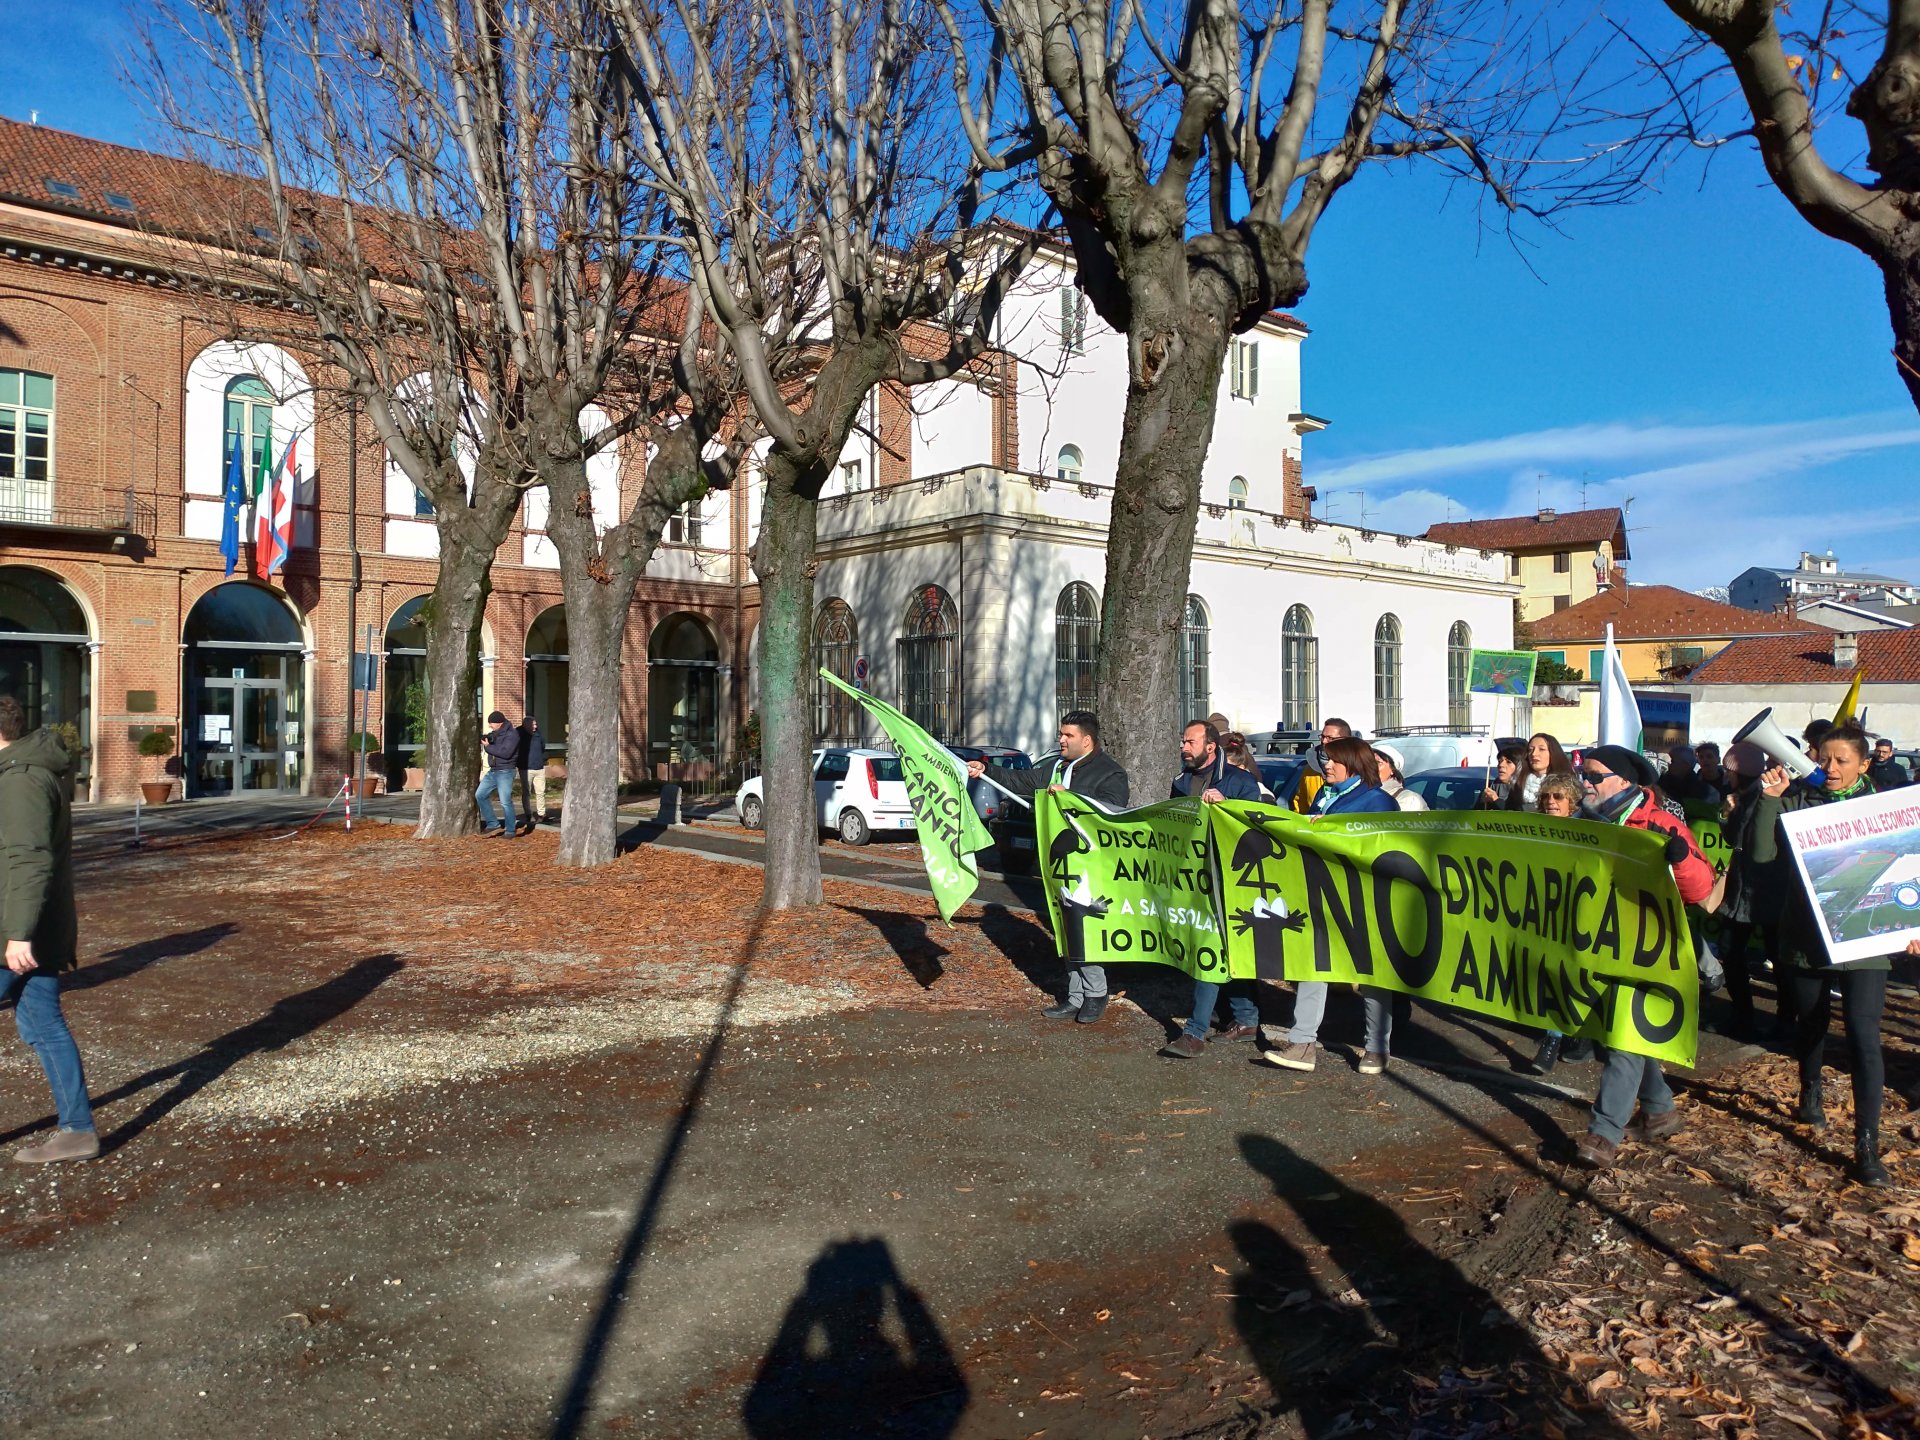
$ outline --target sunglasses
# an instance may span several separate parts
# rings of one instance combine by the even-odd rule
[[[1580,778],[1589,785],[1596,785],[1608,778],[1612,778],[1615,772],[1605,771],[1596,772],[1584,769],[1580,773]]]

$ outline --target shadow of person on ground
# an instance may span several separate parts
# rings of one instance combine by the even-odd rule
[[[1491,1294],[1425,1246],[1393,1209],[1267,1135],[1241,1134],[1240,1152],[1327,1251],[1328,1281],[1318,1280],[1301,1252],[1270,1227],[1247,1221],[1234,1228],[1234,1239],[1249,1269],[1236,1280],[1235,1323],[1282,1409],[1294,1410],[1307,1437],[1333,1436],[1364,1428],[1435,1435],[1579,1433],[1586,1436],[1627,1436],[1601,1406],[1574,1413],[1558,1398],[1568,1379]]]
[[[1046,919],[1043,900],[1041,909],[1031,916],[995,903],[984,903],[978,923],[983,936],[1041,993],[1057,996],[1065,992],[1066,968],[1059,958]]]
[[[160,961],[188,956],[212,948],[240,929],[232,922],[220,923],[122,947],[106,952],[97,960],[83,965],[62,978],[62,992],[91,989],[132,975]]]
[[[405,966],[391,953],[365,957],[339,975],[309,989],[277,1001],[265,1015],[204,1045],[196,1055],[150,1071],[92,1099],[96,1111],[159,1085],[172,1082],[165,1091],[147,1103],[139,1113],[101,1137],[102,1154],[112,1152],[221,1078],[235,1065],[250,1056],[283,1047],[339,1018]],[[0,1145],[55,1124],[51,1117],[0,1136]]]
[[[810,1265],[804,1290],[792,1302],[744,1400],[742,1416],[751,1440],[940,1440],[953,1434],[969,1401],[968,1386],[938,1324],[920,1296],[902,1278],[884,1239],[850,1239],[829,1245]]]
[[[949,952],[934,940],[925,921],[920,917],[903,912],[841,906],[842,911],[866,920],[876,928],[894,951],[910,976],[924,989],[930,989],[946,973],[940,959]]]

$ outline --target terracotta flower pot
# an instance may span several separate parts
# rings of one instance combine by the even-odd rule
[[[144,803],[151,805],[166,804],[171,798],[172,781],[160,781],[158,782],[141,782],[140,787]]]

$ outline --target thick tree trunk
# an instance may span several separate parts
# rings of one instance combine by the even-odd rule
[[[1916,216],[1897,236],[1898,248],[1880,260],[1894,336],[1894,355],[1900,378],[1907,390],[1916,411],[1920,411],[1920,194],[1916,194],[1912,209]]]
[[[576,514],[575,496],[588,490],[583,470],[573,477],[551,476],[548,532],[559,553],[568,632],[568,688],[567,775],[557,864],[584,868],[610,863],[616,857],[617,813],[621,745],[622,658],[626,624],[635,583],[633,574],[604,567],[591,514]]]
[[[817,501],[799,492],[797,468],[776,450],[767,462],[767,489],[760,530],[753,552],[761,597],[758,664],[766,834],[763,909],[776,910],[819,904],[823,897],[818,851],[819,838],[810,769],[813,740],[810,699],[811,624],[813,615]]]
[[[1180,642],[1198,514],[1202,473],[1212,433],[1219,381],[1231,332],[1225,322],[1189,312],[1176,332],[1130,336],[1130,376],[1110,523],[1097,676],[1103,745],[1128,772],[1135,795],[1153,794],[1178,769],[1178,726],[1188,717],[1176,715],[1180,686]]]
[[[480,690],[479,640],[488,595],[493,551],[475,546],[447,545],[445,534],[431,604],[432,621],[427,627],[426,669],[429,711],[425,747],[425,778],[416,837],[431,838],[472,834],[479,828],[474,795],[481,766],[481,727],[475,699]]]

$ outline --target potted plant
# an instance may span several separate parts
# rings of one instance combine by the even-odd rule
[[[372,798],[380,793],[381,778],[377,770],[381,759],[377,737],[367,732],[357,732],[349,738],[349,753],[353,756],[365,755],[366,759],[364,778],[360,778],[361,772],[359,765],[355,762],[350,775],[359,783],[361,799]]]
[[[406,744],[412,747],[410,759],[421,760],[426,743],[429,711],[427,689],[423,679],[408,683],[402,693]],[[404,768],[404,788],[409,791],[422,791],[424,787],[424,765],[407,763]]]
[[[163,761],[174,753],[175,738],[171,729],[157,728],[150,731],[138,741],[138,750],[141,756]],[[140,787],[144,801],[149,804],[164,804],[170,799],[172,787],[171,779],[162,778],[156,781],[141,781]]]

